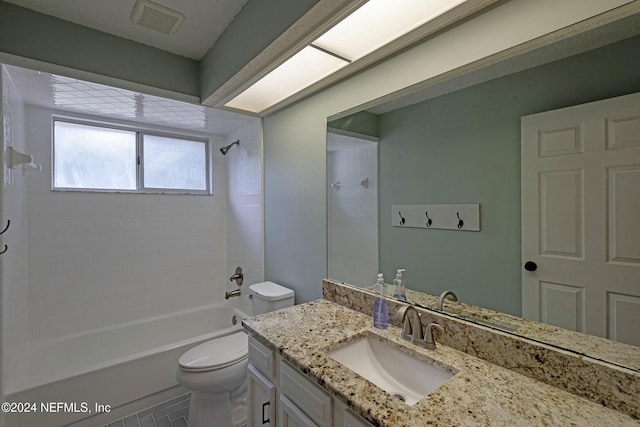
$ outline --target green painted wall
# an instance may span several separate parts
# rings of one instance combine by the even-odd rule
[[[157,49],[39,13],[4,2],[0,0],[0,51],[23,57],[125,80],[192,96],[199,96],[198,73],[198,62]]]
[[[380,115],[379,170],[380,265],[385,277],[393,277],[396,268],[406,267],[409,287],[437,295],[445,289],[453,289],[462,301],[517,315],[521,313],[520,206],[520,117],[526,115],[640,91],[640,36],[612,45],[462,90],[428,101]],[[407,229],[391,226],[391,204],[481,203],[481,231],[477,233],[441,230]]]
[[[0,52],[124,80],[195,97],[204,100],[243,67],[313,6],[318,0],[249,0],[220,37],[213,48],[199,61],[190,59],[33,11],[0,0]]]
[[[297,103],[263,118],[264,131],[265,278],[294,289],[297,302],[321,298],[321,280],[327,275],[326,154],[326,132],[327,118],[383,97],[388,100],[389,94],[431,79],[488,55],[539,37],[560,26],[586,19],[587,14],[597,14],[612,4],[589,3],[592,8],[588,13],[582,0],[567,0],[555,3],[525,2],[506,2],[473,19],[460,24],[405,51]],[[383,222],[389,222],[388,208],[382,206]],[[581,92],[597,94],[589,86]],[[414,283],[418,276],[413,274],[407,277]],[[537,51],[525,56],[530,58],[541,54]],[[529,87],[530,92],[538,92],[538,87]],[[567,53],[560,47],[558,55]],[[543,100],[549,94],[539,93]],[[553,51],[559,46],[549,46]],[[584,47],[590,46],[588,39]]]
[[[318,0],[249,0],[216,42],[214,46],[200,62],[200,76],[201,98],[205,99],[228,80],[304,14],[315,4]]]
[[[328,122],[327,126],[331,128],[341,130],[377,137],[379,136],[379,120],[377,115],[366,111],[363,111],[338,119]]]

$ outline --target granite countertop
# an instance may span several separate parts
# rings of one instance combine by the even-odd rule
[[[445,300],[444,305],[447,312],[473,321],[487,321],[494,327],[514,331],[519,335],[580,354],[585,355],[634,370],[640,371],[640,354],[638,347],[592,335],[588,335],[578,332],[535,321],[528,320],[515,316],[468,304],[458,301],[454,302]],[[406,290],[409,301],[423,307],[432,308],[436,306],[439,297],[412,290]]]
[[[371,317],[326,300],[318,300],[274,312],[248,318],[243,321],[244,327],[258,339],[281,354],[283,358],[306,373],[311,379],[375,425],[390,427],[440,425],[445,426],[464,425],[517,426],[549,425],[610,426],[640,425],[638,421],[620,412],[608,408],[443,345],[434,350],[427,350],[400,339],[400,329],[391,325],[386,331],[373,328]],[[454,377],[434,392],[414,405],[407,405],[327,356],[326,352],[367,334],[372,334],[388,341],[401,350],[413,353],[416,358],[437,365],[450,367],[453,372],[458,371]]]

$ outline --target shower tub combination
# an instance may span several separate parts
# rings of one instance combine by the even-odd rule
[[[37,413],[9,414],[8,421],[15,421],[20,426],[64,425],[96,415],[96,404],[115,408],[179,385],[176,380],[177,359],[188,349],[202,342],[241,330],[241,319],[248,316],[227,302],[221,302],[196,308],[97,330],[90,331],[38,343],[29,348],[12,369],[8,376],[8,394],[6,402],[36,402]],[[61,407],[59,412],[42,413],[40,402],[76,403],[76,407]]]

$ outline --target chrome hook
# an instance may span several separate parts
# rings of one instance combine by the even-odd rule
[[[0,232],[0,235],[6,232],[8,229],[10,225],[10,220],[7,220],[7,224],[5,228]]]

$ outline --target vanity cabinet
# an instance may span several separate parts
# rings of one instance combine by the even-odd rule
[[[248,427],[274,426],[283,427],[372,427],[369,423],[356,415],[341,401],[333,397],[298,370],[285,361],[277,354],[253,337],[249,335],[248,401]]]
[[[272,427],[276,427],[276,412],[278,395],[276,386],[277,382],[277,376],[275,358],[274,352],[253,337],[249,335],[248,348],[248,385],[247,389],[248,407],[248,426]]]

